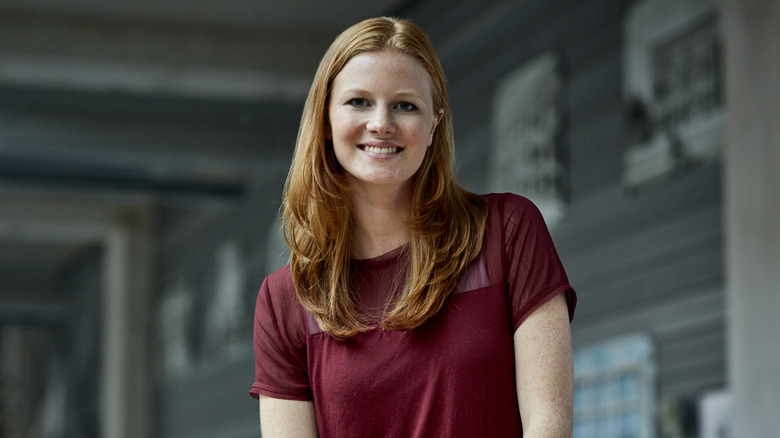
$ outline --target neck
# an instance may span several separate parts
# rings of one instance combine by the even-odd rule
[[[353,257],[360,259],[372,258],[390,251],[408,242],[409,238],[408,220],[411,213],[411,194],[408,186],[401,189],[387,190],[380,189],[372,190],[358,189],[352,190],[350,194],[354,226],[353,233]]]

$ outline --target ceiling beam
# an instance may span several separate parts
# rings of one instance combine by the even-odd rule
[[[294,32],[280,32],[274,28],[198,24],[189,22],[164,22],[123,17],[90,17],[0,10],[0,84],[22,86],[122,92],[136,94],[298,101],[305,97],[318,60],[333,37],[334,31],[301,30]]]

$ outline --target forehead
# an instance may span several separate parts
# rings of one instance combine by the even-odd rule
[[[429,93],[432,87],[432,78],[425,68],[422,62],[413,56],[396,49],[382,49],[382,50],[363,52],[356,55],[349,60],[335,77],[333,81],[333,89],[344,89],[350,87],[362,88],[368,86],[372,88],[383,88],[389,86],[420,89]]]

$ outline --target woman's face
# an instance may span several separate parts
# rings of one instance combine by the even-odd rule
[[[433,108],[431,78],[421,63],[413,57],[398,50],[386,49],[358,54],[348,62],[334,79],[327,108],[329,124],[326,128],[326,137],[332,141],[336,158],[346,173],[349,185],[354,188],[376,186],[408,188],[412,177],[420,167],[427,149],[431,145],[434,131],[443,114],[443,109]]]

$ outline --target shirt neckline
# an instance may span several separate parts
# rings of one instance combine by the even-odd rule
[[[365,259],[351,259],[352,263],[357,267],[369,268],[379,268],[388,266],[397,262],[408,246],[408,242],[383,254],[373,257]]]

